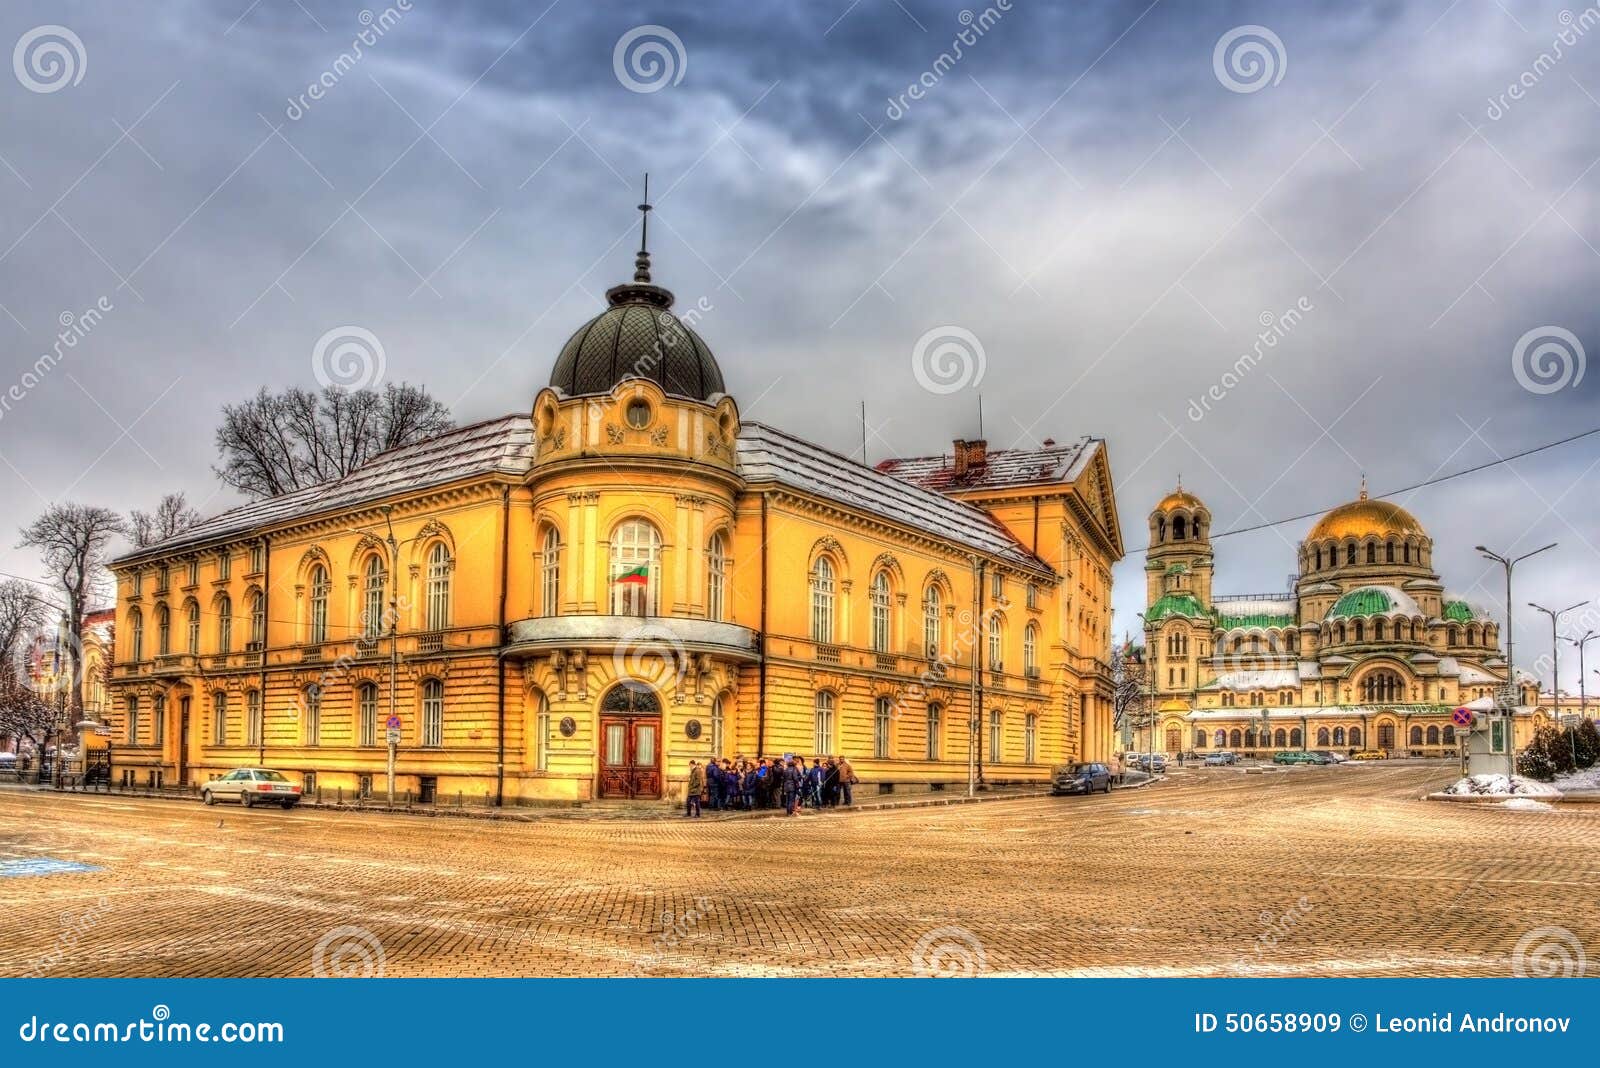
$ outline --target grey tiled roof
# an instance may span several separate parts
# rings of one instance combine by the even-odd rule
[[[150,547],[125,554],[113,563],[125,563],[174,553],[215,541],[245,535],[258,529],[381,500],[398,494],[442,486],[462,479],[492,473],[522,476],[531,468],[533,434],[530,415],[516,414],[451,430],[423,442],[388,450],[341,479],[236,507],[205,520],[181,534]]]
[[[1049,567],[1017,540],[989,512],[880,471],[764,424],[747,422],[742,425],[738,446],[739,471],[754,489],[769,482],[814,495],[998,558],[1020,567],[1051,574]]]

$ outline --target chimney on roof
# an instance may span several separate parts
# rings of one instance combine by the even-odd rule
[[[986,462],[986,441],[982,439],[970,440],[956,439],[953,444],[954,476],[959,479],[965,477],[970,473],[982,471]]]

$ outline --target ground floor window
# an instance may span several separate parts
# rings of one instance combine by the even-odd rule
[[[723,756],[725,745],[725,729],[724,708],[721,700],[717,699],[713,702],[711,714],[711,751],[714,756]]]
[[[1194,732],[1194,747],[1198,749],[1207,747],[1207,738],[1206,731],[1202,728],[1196,728]]]
[[[254,689],[246,691],[246,744],[257,747],[262,741],[262,704],[261,691]]]
[[[1297,749],[1303,746],[1302,735],[1300,728],[1294,728],[1290,731],[1289,742],[1290,746]]]
[[[1318,745],[1326,747],[1330,744],[1330,730],[1326,727],[1318,728],[1316,737]]]
[[[875,701],[874,714],[874,756],[879,759],[886,759],[890,757],[890,736],[892,717],[892,708],[890,700],[886,697],[880,697]]]
[[[1338,745],[1344,745],[1346,740],[1346,730],[1342,727],[1336,727],[1333,731],[1333,744]]]
[[[422,706],[422,722],[421,745],[425,747],[441,747],[443,743],[443,725],[444,704],[443,683],[437,679],[428,679],[423,683]]]
[[[927,737],[926,756],[929,761],[941,760],[942,723],[942,707],[936,704],[927,706]]]
[[[1362,743],[1362,730],[1358,727],[1352,727],[1349,731],[1348,738],[1350,746],[1360,746]]]
[[[1001,763],[1002,755],[1003,725],[1002,712],[993,709],[990,713],[989,726],[989,741],[990,763]]]
[[[378,692],[376,686],[367,682],[358,689],[358,707],[360,726],[359,744],[364,747],[371,747],[377,745]]]
[[[1037,714],[1028,714],[1025,719],[1024,748],[1024,763],[1033,764],[1037,762]]]
[[[834,747],[836,702],[833,693],[823,691],[816,694],[814,709],[814,750],[817,755],[830,755],[836,752]]]
[[[542,693],[538,699],[536,718],[535,742],[536,748],[536,766],[538,771],[549,771],[551,715],[547,698]]]

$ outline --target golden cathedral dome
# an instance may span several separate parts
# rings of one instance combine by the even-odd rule
[[[1413,535],[1426,537],[1426,531],[1414,516],[1401,506],[1387,501],[1368,499],[1364,478],[1359,499],[1335,507],[1320,518],[1307,537],[1308,541],[1394,535]]]
[[[1200,499],[1187,491],[1183,490],[1180,479],[1175,490],[1163,498],[1155,508],[1155,512],[1166,512],[1179,508],[1208,511]]]

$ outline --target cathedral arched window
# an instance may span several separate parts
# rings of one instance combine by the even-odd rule
[[[890,616],[891,606],[891,595],[889,579],[885,571],[880,570],[874,575],[869,591],[871,634],[871,648],[876,652],[889,652],[891,636]]]
[[[1395,562],[1395,544],[1392,540],[1385,543],[1386,557],[1385,562],[1391,564]]]
[[[327,641],[327,620],[328,598],[331,585],[327,570],[320,564],[315,564],[310,572],[309,641],[314,644]]]
[[[1354,565],[1356,562],[1356,547],[1354,543],[1351,543],[1346,546],[1346,565]]]
[[[1373,627],[1373,636],[1375,641],[1383,641],[1385,638],[1386,624],[1384,619],[1380,618],[1374,620]]]
[[[834,641],[835,629],[835,571],[831,560],[825,556],[817,558],[812,574],[810,595],[811,609],[811,637],[814,642],[831,645]],[[819,752],[829,752],[819,748]]]
[[[1447,628],[1447,644],[1452,647],[1459,645],[1460,632],[1458,627],[1452,625]]]
[[[1426,733],[1426,744],[1431,746],[1440,744],[1440,730],[1438,726],[1428,726]]]
[[[1186,536],[1186,522],[1184,516],[1180,515],[1174,517],[1173,524],[1173,534],[1174,540],[1185,540]]]
[[[1215,729],[1214,743],[1217,748],[1224,748],[1227,744],[1227,731],[1221,728]]]
[[[933,659],[938,658],[941,645],[941,627],[942,596],[938,586],[931,585],[927,588],[924,600],[924,641],[926,657]]]
[[[1332,732],[1334,745],[1345,745],[1346,733],[1344,727],[1335,727]]]
[[[1330,745],[1330,730],[1326,727],[1321,727],[1317,729],[1316,744],[1324,747]]]
[[[1402,700],[1404,695],[1404,687],[1399,675],[1392,671],[1379,670],[1370,673],[1364,679],[1362,685],[1363,700],[1367,702],[1396,702]]]
[[[1358,619],[1354,621],[1353,625],[1354,637],[1354,641],[1360,642],[1365,640],[1365,631],[1364,622]]]
[[[1415,746],[1420,746],[1423,744],[1424,732],[1422,727],[1418,726],[1414,726],[1410,728],[1409,737],[1409,744]]]
[[[449,626],[451,593],[450,584],[452,563],[447,545],[443,541],[435,543],[430,547],[427,558],[426,585],[426,630],[431,631],[442,630]]]
[[[364,570],[362,634],[370,639],[380,636],[385,628],[384,596],[388,578],[383,559],[374,552],[366,560]]]
[[[1366,563],[1371,564],[1376,563],[1376,545],[1372,542],[1367,542],[1365,549],[1365,557]]]
[[[1242,732],[1238,729],[1233,729],[1229,735],[1229,745],[1236,748],[1241,746],[1242,742]]]

